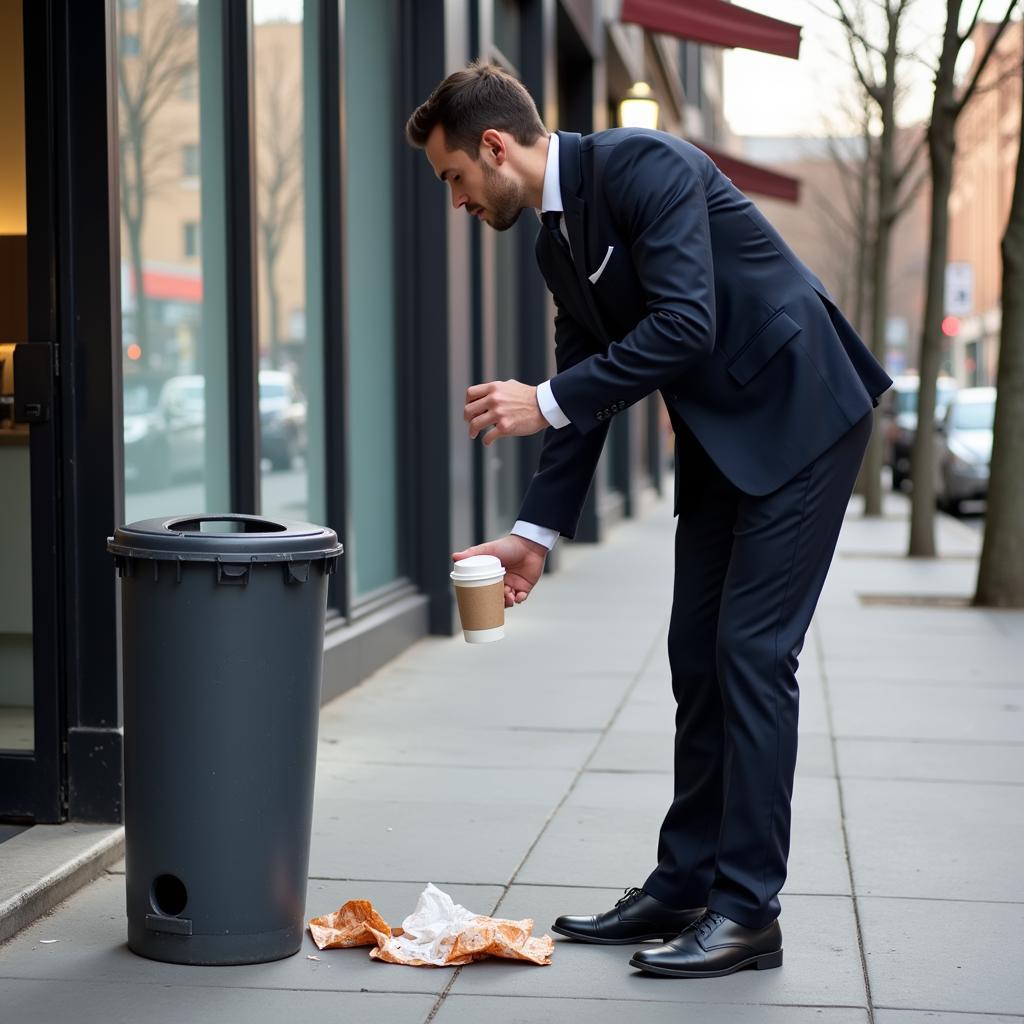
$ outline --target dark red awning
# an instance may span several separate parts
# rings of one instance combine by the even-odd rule
[[[709,146],[698,140],[694,139],[689,141],[703,150],[741,191],[753,193],[795,203],[799,201],[799,179],[745,161]]]
[[[729,48],[744,48],[796,59],[799,55],[801,27],[718,0],[623,0],[620,21],[637,24],[651,31],[670,34],[686,40]]]

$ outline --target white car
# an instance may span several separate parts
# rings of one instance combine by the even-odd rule
[[[993,424],[997,390],[993,386],[960,389],[950,402],[940,428],[943,443],[940,452],[936,495],[940,507],[951,512],[958,512],[961,501],[987,499],[993,436]]]

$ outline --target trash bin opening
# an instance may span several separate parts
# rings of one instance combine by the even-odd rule
[[[169,916],[177,916],[184,910],[187,903],[187,891],[183,882],[176,876],[169,874],[164,874],[156,878],[152,885],[151,900],[155,910],[161,914]]]
[[[287,527],[275,522],[259,519],[238,519],[223,517],[198,518],[172,521],[167,524],[168,530],[190,533],[269,533],[286,531]]]

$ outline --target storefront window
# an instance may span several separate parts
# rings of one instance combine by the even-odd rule
[[[503,57],[515,67],[519,67],[521,56],[521,17],[519,0],[493,0],[493,26],[494,42]]]
[[[323,521],[323,342],[319,298],[319,211],[316,3],[302,0],[254,0],[255,137],[259,316],[259,391],[262,513],[285,518]]]
[[[222,21],[220,5],[209,0],[118,0],[117,112],[120,156],[121,270],[125,500],[127,520],[204,509],[229,510],[224,210]],[[198,90],[182,89],[182,81],[198,80]]]
[[[395,75],[397,18],[393,3],[348,3],[345,7],[345,99],[347,150],[346,247],[348,322],[348,433],[350,508],[347,561],[352,577],[353,593],[357,598],[395,581],[401,574],[399,551],[398,429],[408,421],[399,405],[397,387],[396,318],[399,297],[396,286],[395,151],[401,141],[402,121],[396,116]]]

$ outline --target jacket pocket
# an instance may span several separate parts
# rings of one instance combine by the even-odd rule
[[[731,376],[742,386],[747,384],[785,344],[801,330],[801,326],[794,321],[784,310],[780,310],[764,324],[728,363],[727,369]]]

